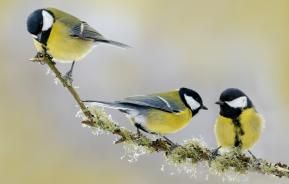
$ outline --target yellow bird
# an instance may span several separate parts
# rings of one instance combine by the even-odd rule
[[[75,61],[78,61],[85,57],[95,46],[96,44],[101,42],[115,45],[123,47],[127,47],[127,45],[115,41],[109,40],[104,37],[93,28],[85,22],[70,14],[55,8],[45,8],[36,10],[30,14],[27,20],[27,28],[28,32],[32,35],[35,46],[38,52],[42,54],[47,54],[46,53],[59,62],[66,63],[72,63],[71,68],[66,74],[66,78],[72,81],[72,73]]]
[[[178,132],[186,126],[190,121],[192,117],[198,113],[200,109],[208,110],[203,104],[202,99],[198,93],[190,89],[186,88],[180,88],[180,89],[172,91],[147,95],[128,97],[121,101],[109,102],[87,100],[83,102],[91,102],[96,104],[96,105],[108,108],[116,109],[126,114],[129,119],[130,119],[132,124],[137,128],[139,134],[141,130],[148,133],[161,135],[172,144],[174,144],[168,139],[164,135]]]
[[[249,149],[253,147],[260,137],[263,127],[263,119],[261,115],[257,112],[251,100],[245,93],[238,89],[233,88],[229,88],[222,92],[218,102],[216,104],[220,105],[220,112],[215,124],[215,134],[218,146],[220,146],[215,150],[215,154],[217,154],[220,148],[232,148],[237,147],[241,149],[242,151],[247,150],[255,159],[255,156],[251,153]]]

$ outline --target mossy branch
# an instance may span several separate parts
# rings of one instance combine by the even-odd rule
[[[237,150],[226,153],[216,157],[211,153],[213,152],[199,141],[200,140],[195,139],[188,141],[182,145],[180,145],[173,147],[166,141],[161,139],[153,140],[147,136],[141,135],[140,136],[120,126],[116,123],[101,109],[93,106],[87,107],[84,104],[73,86],[68,81],[64,79],[62,75],[56,67],[55,64],[49,56],[39,54],[34,58],[30,60],[47,64],[56,77],[70,93],[79,106],[82,113],[83,122],[82,123],[92,128],[96,128],[121,137],[114,143],[119,143],[130,144],[141,147],[149,153],[156,152],[163,152],[167,161],[177,166],[181,166],[183,164],[189,164],[193,165],[199,163],[206,164],[216,172],[223,173],[229,170],[242,174],[252,171],[264,174],[280,177],[285,177],[289,178],[289,169],[288,165],[281,163],[272,163],[263,159],[255,159],[247,156]]]

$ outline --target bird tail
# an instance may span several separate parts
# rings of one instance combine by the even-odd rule
[[[92,103],[96,105],[101,107],[113,109],[122,110],[127,109],[122,105],[117,103],[111,102],[98,101],[92,100],[86,100],[81,102],[88,103]]]
[[[120,47],[126,48],[130,48],[130,46],[122,43],[120,42],[115,41],[111,40],[102,39],[98,39],[94,41],[99,42],[100,42],[114,45]]]

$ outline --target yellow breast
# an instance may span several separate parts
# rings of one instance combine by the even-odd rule
[[[240,120],[242,128],[243,129],[245,134],[242,137],[241,135],[242,146],[244,150],[249,149],[259,140],[261,133],[263,129],[264,121],[261,115],[258,113],[253,109],[248,109],[243,112],[240,117]]]
[[[241,149],[244,150],[250,149],[257,141],[260,137],[262,131],[263,123],[263,119],[260,114],[259,114],[252,108],[243,111],[240,116],[239,119],[243,133],[242,135],[237,135],[240,137],[241,143]],[[215,126],[215,132],[217,143],[218,145],[223,147],[226,148],[230,148],[234,147],[234,146],[236,134],[237,133],[241,131],[236,131],[236,129],[231,119],[221,116],[220,115],[217,119]]]
[[[235,129],[232,120],[228,118],[221,116],[219,116],[216,121],[215,126],[215,133],[216,139],[218,146],[221,146],[226,148],[228,147],[232,147],[234,146],[235,138]]]
[[[174,133],[181,130],[183,128],[189,123],[192,117],[192,115],[191,111],[187,108],[185,110],[179,113],[169,113],[157,110],[151,111],[148,114],[146,122],[146,128],[151,131],[154,132],[161,134],[167,134]]]
[[[73,38],[70,36],[69,29],[67,26],[62,23],[58,21],[56,21],[53,26],[48,40],[47,43],[47,51],[56,61],[63,62],[68,62],[77,61],[81,59],[87,55],[91,50],[94,46],[94,42],[92,41],[84,40],[77,38]],[[42,50],[39,43],[35,40],[35,45],[38,51],[41,52]]]

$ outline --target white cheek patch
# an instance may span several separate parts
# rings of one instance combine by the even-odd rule
[[[231,101],[226,101],[225,103],[229,105],[230,107],[237,108],[244,108],[246,107],[248,103],[247,98],[246,96],[242,96],[242,97],[237,98]]]
[[[187,103],[191,108],[192,110],[196,110],[197,109],[201,106],[199,102],[197,102],[194,98],[190,96],[184,95],[184,97]]]
[[[49,13],[47,11],[43,10],[42,13],[43,20],[42,31],[46,31],[51,28],[54,21],[54,20],[53,16]]]

